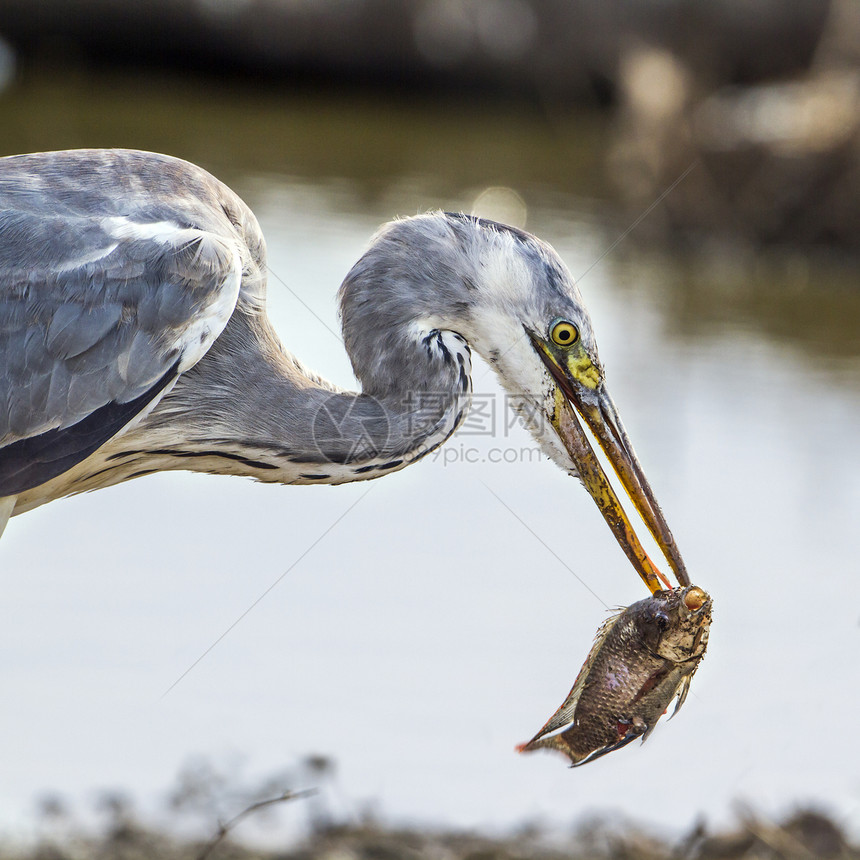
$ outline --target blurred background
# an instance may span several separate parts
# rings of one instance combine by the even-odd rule
[[[564,698],[608,609],[642,598],[643,590],[585,492],[546,461],[510,415],[491,371],[479,361],[473,374],[478,410],[442,452],[382,481],[343,487],[275,487],[176,472],[50,505],[11,521],[0,547],[0,829],[13,844],[61,836],[69,820],[125,822],[129,802],[149,821],[166,820],[165,792],[176,776],[192,797],[234,782],[320,792],[285,805],[277,821],[248,834],[271,841],[369,821],[491,834],[565,834],[596,814],[619,828],[634,822],[671,846],[731,825],[740,803],[768,822],[811,807],[826,814],[833,840],[805,848],[800,830],[786,842],[811,856],[835,856],[860,835],[860,752],[853,738],[860,620],[855,529],[860,515],[860,22],[855,0],[168,0],[4,0],[0,5],[0,154],[87,147],[129,147],[170,153],[200,164],[233,187],[257,213],[269,246],[271,314],[285,343],[308,365],[341,385],[355,384],[338,333],[335,291],[379,223],[434,208],[472,212],[523,226],[554,245],[577,278],[595,322],[609,385],[696,582],[715,597],[712,642],[683,711],[648,740],[576,771],[550,755],[517,756],[512,748],[532,736]],[[209,824],[241,810],[234,808],[208,806]]]

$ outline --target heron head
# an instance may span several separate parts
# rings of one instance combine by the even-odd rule
[[[474,297],[468,312],[465,333],[476,350],[495,368],[521,417],[549,456],[581,481],[598,506],[623,549],[652,592],[668,585],[644,550],[591,445],[588,432],[599,444],[640,516],[660,547],[681,585],[690,584],[683,561],[608,391],[591,321],[580,294],[566,266],[552,248],[529,233],[473,218],[474,225],[488,234],[476,249]]]
[[[561,467],[579,478],[594,499],[623,549],[652,592],[670,586],[647,556],[589,441],[588,430],[597,441],[682,585],[690,584],[680,555],[608,392],[589,315],[568,269],[549,245],[521,230],[471,216],[435,213],[394,221],[383,228],[348,275],[340,292],[345,342],[364,390],[375,394],[404,386],[420,369],[410,369],[409,350],[415,349],[414,328],[455,331],[493,367],[509,394],[510,401],[545,452]],[[368,338],[367,332],[386,332]]]

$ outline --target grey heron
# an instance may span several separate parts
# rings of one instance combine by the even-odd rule
[[[264,240],[255,216],[237,195],[202,168],[171,156],[128,150],[77,150],[0,158],[0,533],[10,517],[71,494],[97,489],[161,470],[179,469],[244,476],[287,484],[332,484],[377,478],[415,462],[447,440],[465,418],[471,394],[471,349],[475,349],[497,373],[529,430],[549,457],[585,485],[638,573],[653,592],[661,588],[660,573],[644,551],[582,428],[589,427],[681,584],[689,584],[683,561],[607,390],[590,319],[568,269],[550,246],[524,231],[468,215],[437,212],[394,221],[382,227],[341,285],[339,297],[344,341],[362,392],[345,391],[307,370],[282,347],[265,314],[266,260]]]

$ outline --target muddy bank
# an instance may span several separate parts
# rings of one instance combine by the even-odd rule
[[[239,839],[183,841],[142,826],[129,817],[117,818],[101,835],[43,839],[29,850],[0,849],[0,860],[206,860],[402,860],[622,860],[822,860],[853,860],[860,857],[860,848],[849,843],[837,823],[818,811],[808,810],[796,812],[780,823],[772,823],[747,813],[734,829],[712,833],[703,824],[679,840],[669,841],[643,829],[614,821],[611,817],[578,826],[569,836],[549,835],[530,827],[506,838],[495,838],[468,833],[390,828],[370,822],[361,825],[321,828],[301,843],[282,849],[258,849],[242,843]]]

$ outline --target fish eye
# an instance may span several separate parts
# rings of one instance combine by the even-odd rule
[[[707,594],[700,588],[696,586],[692,586],[684,596],[683,601],[688,610],[695,611],[701,608],[707,600]]]
[[[565,347],[574,344],[579,338],[579,330],[574,324],[566,320],[557,320],[552,326],[550,332],[550,336],[552,340],[556,345]]]
[[[666,631],[670,625],[670,620],[667,614],[662,611],[655,612],[654,619],[655,623],[661,631]]]

